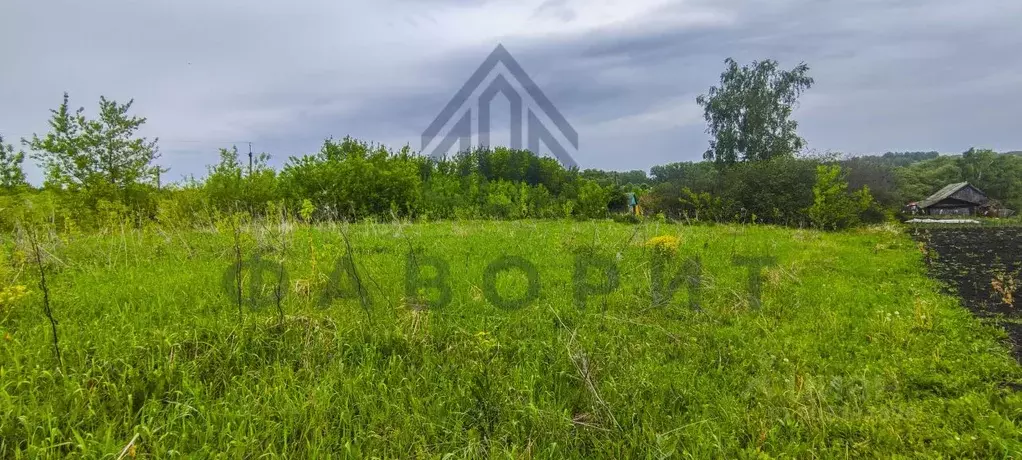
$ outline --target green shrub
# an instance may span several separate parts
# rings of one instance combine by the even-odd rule
[[[814,226],[826,230],[835,230],[849,228],[859,224],[863,213],[870,209],[874,201],[867,186],[853,193],[848,192],[848,184],[843,177],[841,167],[837,165],[819,165],[817,169],[817,177],[813,189],[814,202],[807,212]]]

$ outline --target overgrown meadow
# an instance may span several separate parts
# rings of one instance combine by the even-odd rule
[[[92,234],[22,230],[3,237],[0,310],[0,457],[246,457],[267,456],[567,458],[821,456],[1012,457],[1022,451],[1021,369],[1011,358],[1001,330],[978,321],[927,277],[918,246],[896,227],[875,227],[842,234],[761,226],[683,226],[652,222],[638,224],[556,221],[328,224],[226,222],[203,230],[118,226]],[[31,236],[36,236],[61,356],[57,360]],[[512,259],[534,265],[536,291],[523,270],[486,271],[491,262]],[[657,263],[666,286],[678,288],[668,300],[654,294]],[[773,259],[761,271],[741,261]],[[525,305],[493,305],[493,294]],[[606,278],[616,272],[616,289]]]

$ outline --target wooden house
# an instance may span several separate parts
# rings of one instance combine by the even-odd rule
[[[963,182],[947,185],[929,197],[915,204],[919,213],[930,215],[967,215],[971,216],[982,214],[991,202],[990,198],[983,192],[967,182]]]

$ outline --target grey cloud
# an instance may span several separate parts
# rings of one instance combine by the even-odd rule
[[[574,20],[577,16],[577,12],[568,4],[567,0],[545,0],[540,6],[536,8],[533,14],[533,17],[549,16],[554,17],[566,22]]]
[[[897,149],[959,151],[973,144],[1008,149],[1022,147],[1014,113],[1022,101],[1022,63],[1013,58],[1022,46],[1022,5],[1014,1],[963,2],[948,0],[856,1],[785,0],[769,2],[745,0],[675,1],[646,16],[581,33],[537,37],[509,36],[500,39],[580,133],[583,166],[623,169],[646,168],[656,163],[698,159],[707,144],[702,124],[689,122],[647,130],[609,133],[600,128],[613,121],[655,112],[672,101],[694,107],[694,96],[716,83],[724,60],[778,59],[787,68],[805,60],[817,82],[796,114],[811,148],[862,153]],[[140,112],[150,117],[152,132],[167,138],[165,159],[178,171],[201,173],[215,153],[215,145],[170,142],[177,136],[204,139],[244,137],[282,162],[286,156],[316,150],[325,137],[349,134],[398,146],[408,143],[417,147],[419,134],[497,43],[469,42],[449,50],[427,46],[431,31],[448,8],[471,8],[482,0],[433,0],[427,3],[402,1],[350,6],[322,3],[297,3],[289,13],[269,19],[247,3],[210,5],[184,1],[173,8],[142,4],[104,10],[100,1],[95,14],[67,3],[70,18],[57,18],[53,27],[80,33],[88,29],[77,22],[113,17],[135,24],[69,44],[28,44],[23,49],[0,45],[16,72],[0,75],[0,133],[45,129],[46,110],[59,101],[59,92],[69,88],[76,103],[91,107],[99,93],[137,99]],[[42,24],[50,18],[38,9],[15,2],[6,21],[0,19],[0,43],[11,44],[30,24]],[[566,0],[548,0],[534,10],[535,15],[571,23],[578,14]],[[686,20],[693,7],[719,12],[726,21],[706,24]],[[394,43],[393,30],[411,27],[413,31]],[[76,38],[57,33],[57,42]],[[33,39],[49,39],[40,31]]]

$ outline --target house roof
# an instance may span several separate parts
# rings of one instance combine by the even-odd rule
[[[920,201],[918,205],[921,208],[927,208],[949,197],[966,187],[970,186],[969,182],[951,183],[924,200]]]

